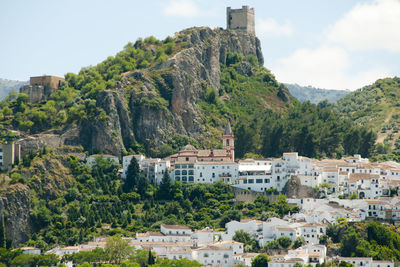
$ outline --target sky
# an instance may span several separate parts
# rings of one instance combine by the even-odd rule
[[[0,0],[0,78],[16,80],[28,80],[30,76],[47,75],[62,76],[69,72],[77,73],[83,67],[96,64],[120,51],[129,42],[152,35],[161,39],[193,26],[226,27],[226,7],[239,8],[244,4],[255,8],[256,34],[261,41],[265,67],[271,70],[279,82],[294,83],[305,86],[311,85],[318,88],[355,90],[371,83],[380,78],[400,76],[400,0],[274,0],[230,0],[140,0]]]

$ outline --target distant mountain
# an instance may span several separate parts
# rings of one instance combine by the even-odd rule
[[[28,81],[18,81],[14,80],[2,79],[0,77],[0,100],[4,99],[12,90],[14,90],[18,92],[20,87],[23,85],[29,84],[28,83]]]
[[[326,100],[331,103],[336,103],[337,100],[345,96],[352,91],[346,90],[339,90],[323,89],[315,88],[311,86],[301,86],[297,84],[284,84],[289,90],[292,95],[302,102],[309,101],[312,103],[316,104],[324,100]]]

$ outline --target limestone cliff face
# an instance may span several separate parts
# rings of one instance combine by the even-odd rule
[[[255,55],[260,65],[264,62],[259,41],[255,36],[239,31],[213,30],[207,28],[190,28],[177,35],[183,35],[183,39],[189,47],[179,52],[163,63],[154,67],[125,74],[119,88],[111,91],[106,91],[99,95],[97,105],[107,111],[108,117],[106,124],[99,125],[98,122],[92,123],[88,129],[83,129],[81,136],[90,147],[98,151],[120,155],[121,151],[135,140],[141,143],[145,143],[151,147],[158,147],[174,135],[181,134],[196,138],[203,132],[208,130],[204,128],[204,121],[198,102],[204,95],[205,90],[209,87],[219,90],[220,84],[220,64],[226,64],[228,51],[240,53],[246,58],[250,55]],[[169,102],[164,106],[156,105],[161,96]],[[131,87],[135,88],[126,97],[126,89]],[[125,106],[124,96],[129,106]]]
[[[92,121],[85,121],[81,124],[80,139],[84,148],[88,150],[92,150],[115,155],[120,156],[125,149],[125,145],[128,146],[134,142],[134,136],[132,128],[132,124],[129,110],[121,91],[117,89],[115,90],[110,90],[102,91],[97,98],[97,105],[105,110],[107,117],[105,121],[100,120]]]
[[[4,217],[6,233],[6,239],[11,241],[13,246],[28,240],[32,232],[30,216],[31,202],[31,197],[29,188],[25,185],[20,184],[16,184],[9,187],[5,191],[1,192],[0,197],[0,214]]]

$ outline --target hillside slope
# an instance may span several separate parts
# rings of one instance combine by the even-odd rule
[[[366,126],[378,133],[378,137],[377,142],[385,145],[386,149],[381,146],[380,145],[378,153],[386,154],[391,149],[398,151],[400,151],[400,136],[399,132],[400,126],[400,107],[399,103],[400,99],[400,77],[380,79],[373,84],[352,92],[338,101],[337,106],[338,109],[344,116],[348,117],[358,124]]]
[[[282,112],[290,105],[292,98],[286,88],[278,83],[268,70],[262,67],[263,59],[259,40],[254,36],[241,31],[212,30],[208,28],[190,28],[160,42],[153,37],[138,40],[135,44],[130,43],[114,57],[110,57],[95,67],[83,68],[79,74],[67,74],[65,83],[62,88],[53,94],[50,101],[36,105],[31,105],[22,97],[2,106],[7,106],[2,123],[7,129],[18,130],[23,139],[21,143],[24,149],[39,149],[44,146],[55,147],[62,145],[81,145],[88,151],[120,155],[131,149],[154,156],[164,154],[160,149],[170,152],[176,148],[176,143],[191,143],[202,146],[220,145],[219,137],[228,117],[234,121],[239,117],[250,116],[265,109]]]
[[[348,90],[341,90],[321,89],[310,86],[301,86],[297,84],[286,84],[285,82],[284,86],[285,85],[293,96],[297,99],[302,102],[309,101],[312,103],[317,104],[322,101],[326,100],[331,103],[335,103],[341,98],[345,96],[351,92]]]

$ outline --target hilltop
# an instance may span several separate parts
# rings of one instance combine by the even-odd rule
[[[312,103],[317,104],[322,101],[326,100],[331,103],[335,103],[341,98],[352,92],[348,90],[343,90],[323,89],[317,88],[310,86],[301,86],[297,84],[286,84],[285,82],[284,86],[285,85],[293,96],[297,99],[302,102],[309,101]]]

